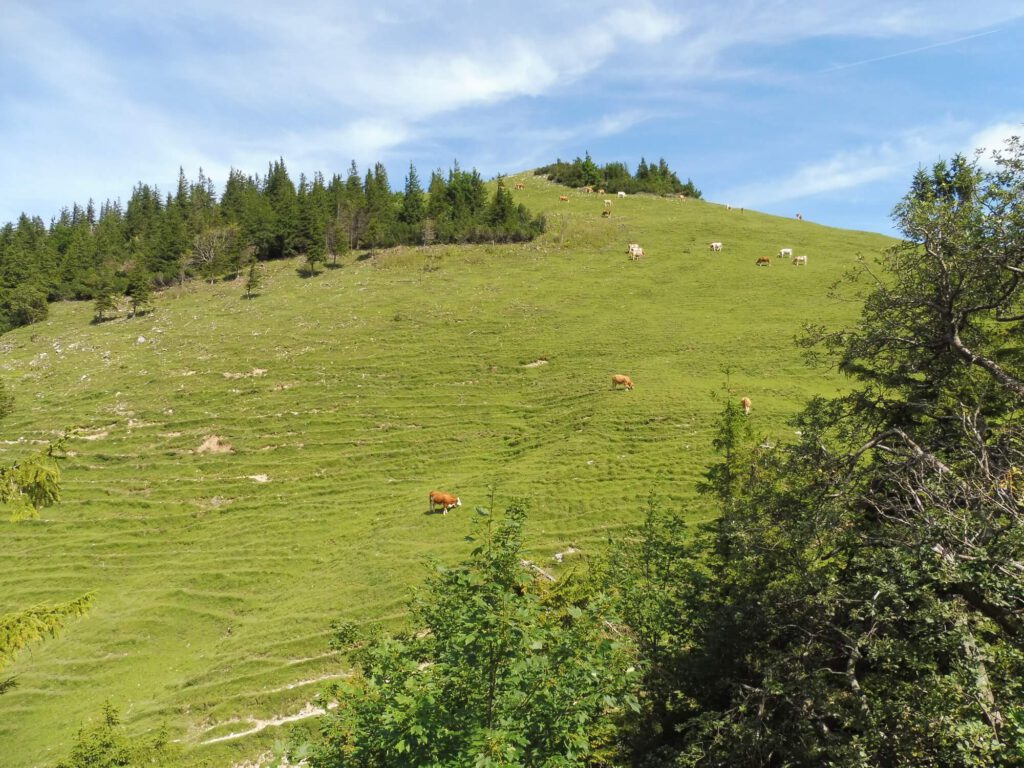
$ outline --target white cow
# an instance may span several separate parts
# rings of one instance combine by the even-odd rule
[[[642,248],[639,244],[635,243],[630,243],[627,251],[629,256],[630,260],[638,260],[644,256],[644,252]]]
[[[800,255],[795,257],[794,256],[792,263],[795,265],[802,265],[807,266],[807,255]]]
[[[712,242],[709,246],[711,251],[717,252],[722,250],[722,242]]]
[[[779,252],[779,258],[792,257],[793,253],[791,248],[782,248]]]
[[[620,191],[616,194],[620,198],[624,198],[627,196],[625,191]]]
[[[604,201],[604,205],[605,207],[609,207],[612,205],[612,201],[609,199],[605,199]]]

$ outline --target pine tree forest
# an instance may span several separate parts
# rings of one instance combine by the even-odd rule
[[[194,182],[181,170],[173,193],[139,182],[124,205],[119,199],[64,208],[47,226],[41,217],[22,214],[17,221],[0,227],[0,333],[46,318],[48,302],[62,300],[94,300],[97,320],[102,321],[121,295],[128,297],[133,312],[144,311],[152,290],[193,279],[212,280],[238,274],[255,262],[301,255],[314,273],[318,264],[355,250],[438,243],[515,242],[530,240],[545,230],[545,221],[514,202],[501,183],[490,196],[479,173],[454,167],[445,174],[438,169],[431,176],[427,195],[412,164],[402,192],[393,191],[383,164],[377,163],[361,177],[354,160],[346,176],[291,179],[283,158],[270,163],[265,177],[232,170],[219,198],[213,181],[201,171]]]

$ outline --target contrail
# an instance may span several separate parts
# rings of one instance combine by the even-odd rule
[[[917,53],[941,47],[955,44],[969,40],[993,34],[1000,31],[1000,29],[995,29],[929,45],[886,55],[845,64],[836,65],[828,69],[822,70],[822,73],[828,73],[877,62]]]

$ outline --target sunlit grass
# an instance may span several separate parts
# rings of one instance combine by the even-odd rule
[[[313,279],[299,276],[299,261],[270,263],[259,297],[243,300],[243,281],[191,285],[160,294],[150,315],[92,325],[90,304],[55,305],[47,322],[0,337],[0,371],[16,399],[16,411],[3,425],[0,461],[10,461],[36,441],[52,440],[66,425],[81,429],[64,464],[64,501],[35,521],[0,524],[0,612],[95,591],[94,608],[56,639],[34,647],[12,667],[20,686],[0,699],[0,750],[10,768],[51,763],[64,756],[78,726],[109,699],[138,734],[166,723],[188,748],[186,763],[223,766],[272,744],[275,728],[237,742],[197,748],[199,741],[248,727],[244,718],[296,713],[315,693],[314,679],[342,671],[325,644],[330,621],[340,614],[363,621],[400,618],[409,588],[422,580],[425,558],[462,558],[473,507],[529,498],[528,547],[540,564],[570,545],[594,554],[640,516],[649,493],[698,521],[713,512],[693,489],[707,463],[726,370],[735,396],[752,397],[756,431],[785,440],[788,419],[810,395],[834,393],[843,383],[835,374],[805,368],[793,341],[805,321],[838,325],[853,319],[858,308],[829,300],[826,289],[862,254],[876,254],[889,240],[690,200],[638,196],[613,200],[611,218],[601,218],[602,200],[525,176],[517,198],[548,215],[549,233],[535,243],[513,246],[402,248],[359,261],[354,253]],[[809,266],[754,267],[754,259],[785,247],[809,255]],[[464,505],[446,516],[426,514],[429,490],[457,492]],[[630,374],[635,391],[611,391],[612,373]],[[219,436],[233,452],[198,452],[210,436]],[[645,259],[628,261],[627,242],[642,243]],[[724,242],[722,254],[708,253],[711,240]]]

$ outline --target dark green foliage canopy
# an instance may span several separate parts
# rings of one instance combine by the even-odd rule
[[[431,197],[423,193],[415,167],[411,165],[404,192],[392,192],[385,167],[378,162],[362,179],[354,161],[345,179],[335,174],[328,183],[320,173],[295,185],[282,158],[269,164],[265,178],[231,170],[219,202],[211,180],[200,171],[194,183],[180,169],[176,192],[164,196],[157,188],[139,182],[124,207],[117,201],[102,204],[98,217],[92,203],[63,210],[48,227],[37,217],[21,216],[17,223],[0,227],[0,332],[46,318],[48,301],[64,299],[96,299],[96,318],[103,321],[116,311],[118,296],[128,296],[134,313],[143,309],[149,298],[141,281],[156,289],[194,276],[213,281],[225,275],[237,275],[251,256],[261,260],[302,255],[311,274],[323,262],[357,248],[382,248],[402,244],[488,242],[508,242],[532,239],[544,230],[544,218],[532,216],[523,206],[513,206],[506,193],[489,196],[479,173],[455,169],[432,185]]]
[[[692,537],[669,515],[651,513],[638,546],[620,551],[607,586],[622,596],[626,619],[637,632],[650,695],[645,727],[636,736],[637,761],[652,765],[837,766],[1020,766],[1024,761],[1024,435],[1021,421],[1024,371],[1019,351],[1024,310],[1023,147],[1014,141],[995,172],[985,173],[960,156],[920,174],[894,214],[907,239],[875,265],[864,262],[847,286],[868,291],[860,325],[842,332],[812,331],[807,340],[860,382],[847,397],[812,401],[795,422],[800,442],[782,447],[755,441],[734,402],[727,403],[716,444],[724,459],[709,471],[704,490],[719,499],[723,515]]]
[[[570,163],[559,160],[552,164],[535,170],[535,175],[543,175],[555,182],[573,187],[600,187],[611,193],[622,191],[629,193],[647,193],[659,195],[683,194],[688,197],[701,198],[701,193],[689,178],[685,184],[680,181],[676,173],[670,169],[664,159],[660,159],[658,165],[649,165],[642,157],[634,176],[623,163],[613,162],[601,167],[596,165],[587,152],[582,160],[578,157]]]

